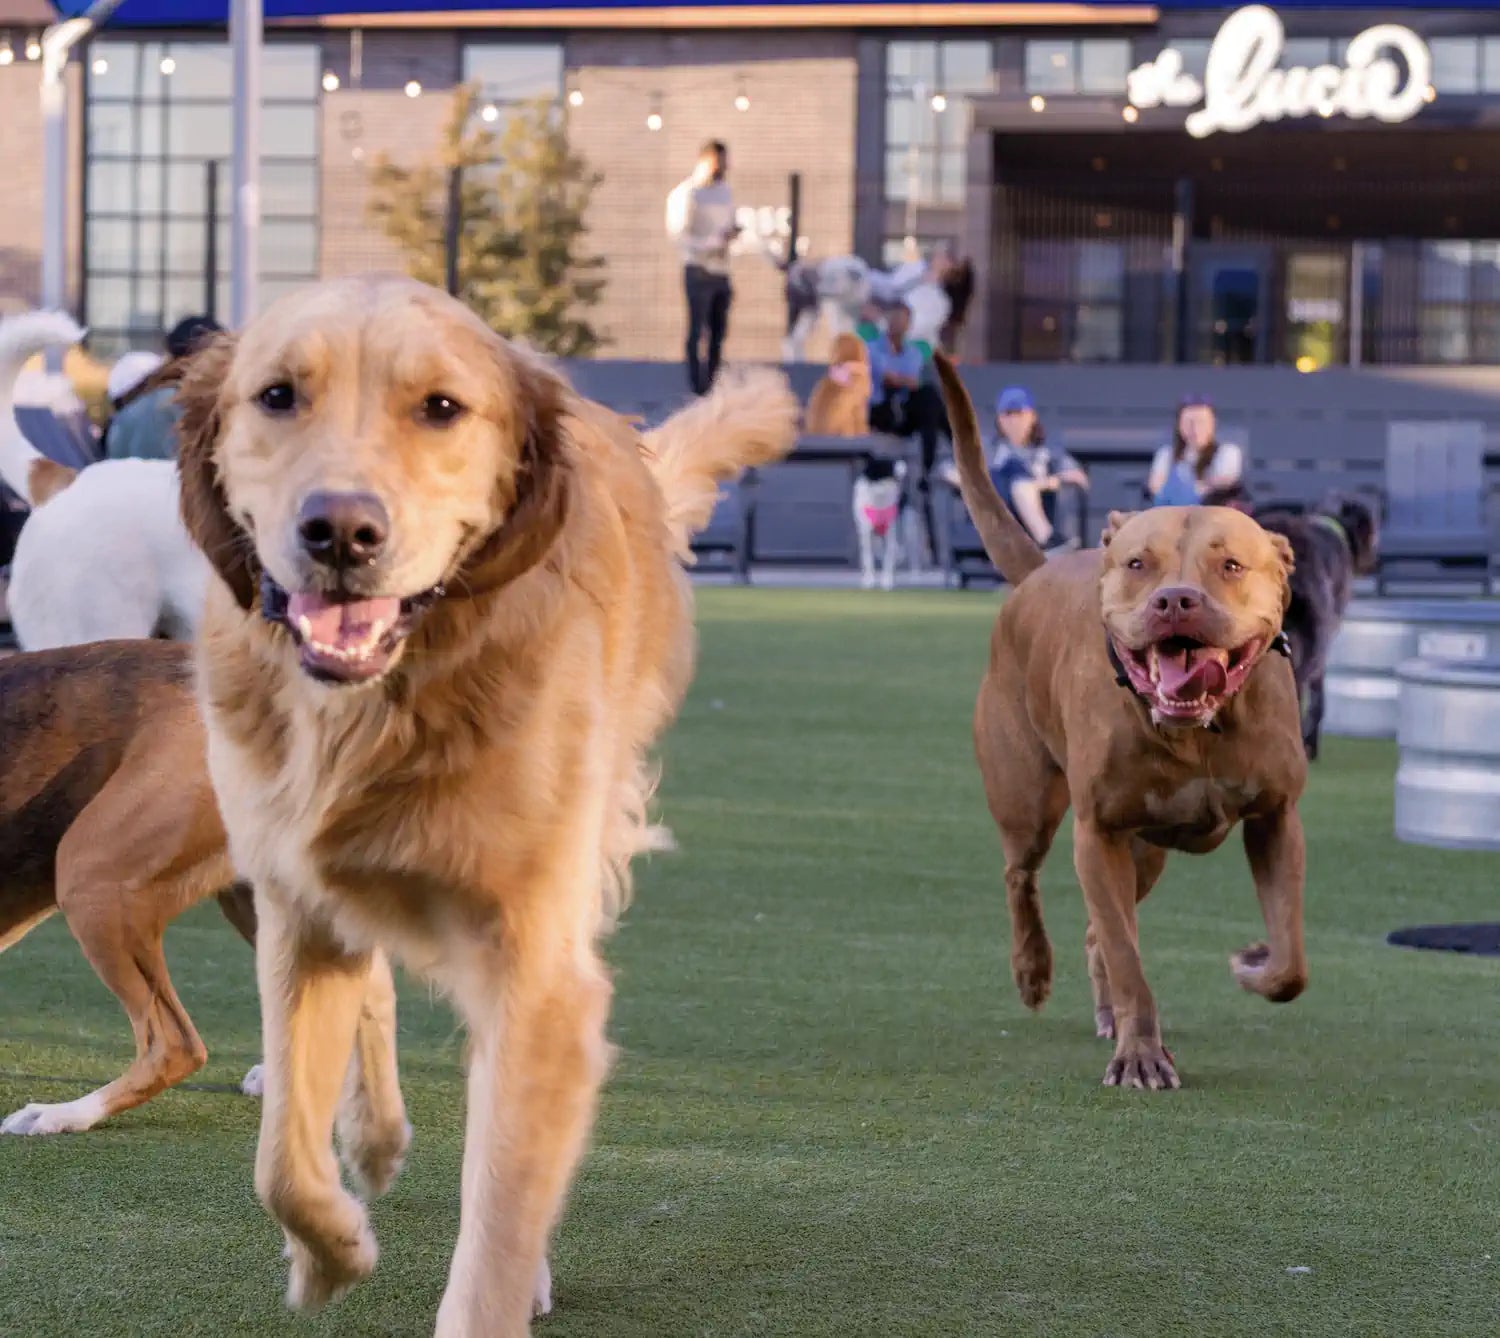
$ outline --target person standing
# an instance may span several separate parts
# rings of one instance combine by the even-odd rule
[[[668,194],[666,210],[667,232],[682,256],[688,316],[686,355],[690,387],[700,397],[709,391],[718,373],[733,294],[729,274],[729,248],[739,229],[727,177],[727,145],[715,139],[703,145],[691,174]]]

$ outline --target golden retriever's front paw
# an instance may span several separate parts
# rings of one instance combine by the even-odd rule
[[[1102,1085],[1149,1090],[1173,1090],[1181,1086],[1170,1051],[1157,1041],[1135,1041],[1127,1042],[1122,1040],[1106,1070]]]
[[[553,1307],[551,1274],[548,1260],[544,1255],[534,1282],[532,1313],[534,1318],[540,1318],[551,1313]]]
[[[285,1255],[291,1262],[286,1300],[290,1308],[301,1313],[314,1313],[336,1300],[373,1271],[378,1255],[375,1239],[361,1208],[356,1231],[327,1242],[320,1242],[317,1247],[302,1239],[288,1234]]]
[[[1289,1002],[1299,996],[1307,986],[1305,969],[1273,969],[1270,949],[1265,943],[1255,943],[1233,954],[1230,959],[1232,974],[1241,987],[1274,1002]]]

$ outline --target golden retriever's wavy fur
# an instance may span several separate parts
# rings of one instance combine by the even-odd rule
[[[237,865],[256,885],[266,1077],[256,1188],[288,1237],[292,1305],[314,1307],[371,1271],[376,1252],[363,1205],[341,1187],[330,1143],[336,1116],[344,1160],[367,1190],[381,1191],[399,1169],[408,1137],[396,1075],[391,997],[367,984],[388,950],[440,984],[471,1031],[461,1230],[436,1331],[445,1338],[506,1338],[551,1304],[545,1245],[586,1138],[610,1050],[603,1036],[611,987],[594,945],[628,895],[630,858],[664,839],[645,816],[654,778],[646,752],[676,711],[692,674],[691,591],[681,566],[692,530],[707,521],[721,479],[784,454],[794,442],[796,406],[781,376],[768,372],[735,378],[643,439],[623,418],[579,398],[552,369],[497,338],[453,300],[406,280],[382,279],[328,283],[279,302],[234,342],[225,339],[200,354],[182,378],[183,519],[217,570],[197,652],[212,771]],[[259,616],[267,580],[291,592],[316,579],[297,549],[297,509],[312,489],[358,489],[381,498],[391,520],[376,572],[389,596],[446,588],[374,683],[330,688],[303,673],[293,635]],[[441,429],[422,419],[424,396],[449,395],[469,411]],[[268,413],[256,396],[276,381],[296,387],[295,411]]]

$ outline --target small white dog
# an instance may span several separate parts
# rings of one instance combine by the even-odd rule
[[[882,550],[879,583],[882,589],[893,590],[896,566],[902,546],[900,535],[904,498],[905,462],[871,457],[855,481],[853,489],[853,511],[859,547],[862,588],[871,589],[876,585],[874,550],[878,540]]]
[[[208,566],[180,523],[177,467],[173,461],[125,459],[100,462],[76,474],[46,459],[23,437],[14,415],[15,384],[26,362],[38,353],[75,344],[84,332],[64,313],[34,312],[0,321],[0,478],[33,507],[16,544],[7,599],[15,635],[23,650],[40,650],[106,639],[162,636],[190,641],[195,632],[206,588]]]

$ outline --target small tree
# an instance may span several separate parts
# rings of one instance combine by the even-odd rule
[[[588,322],[586,312],[599,302],[605,285],[603,257],[581,254],[588,203],[602,178],[570,147],[560,110],[546,101],[506,108],[506,125],[496,133],[475,116],[479,93],[471,86],[457,90],[436,161],[406,168],[381,154],[371,170],[370,217],[403,252],[411,276],[440,287],[445,284],[446,226],[450,171],[460,172],[458,295],[502,335],[523,339],[557,356],[585,356],[598,349],[602,341]]]

